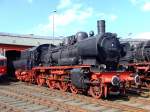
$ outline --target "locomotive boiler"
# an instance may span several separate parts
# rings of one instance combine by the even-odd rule
[[[47,57],[49,57],[50,58],[45,58],[48,63],[48,64],[57,65],[83,65],[81,64],[88,65],[95,65],[105,64],[107,68],[114,67],[110,69],[112,69],[115,68],[117,64],[119,59],[122,55],[122,51],[121,46],[116,34],[112,33],[105,33],[105,21],[101,20],[103,21],[98,21],[98,34],[96,35],[90,35],[90,37],[87,36],[89,35],[85,32],[79,32],[75,35],[68,37],[64,40],[64,45],[62,46],[53,47],[53,49],[50,45]]]
[[[89,65],[98,66],[102,64],[106,64],[107,69],[115,69],[118,63],[119,59],[123,56],[123,52],[122,47],[116,34],[114,33],[106,33],[105,30],[105,22],[106,21],[102,20],[97,22],[98,28],[98,34],[96,35],[90,35],[90,37],[87,36],[89,35],[85,32],[79,32],[75,35],[71,36],[65,38],[64,43],[58,46],[57,46],[50,44],[46,44],[26,50],[21,53],[21,59],[19,64],[18,60],[16,64],[16,62],[14,62],[15,68],[22,66],[22,68],[32,68],[33,66],[37,66],[40,64],[48,66],[51,65],[55,66],[62,65]]]
[[[59,45],[56,46],[51,44],[46,44],[31,48],[21,53],[21,58],[13,63],[17,71],[15,72],[17,79],[33,83],[33,82],[42,85],[46,83],[52,89],[56,88],[62,91],[66,91],[69,89],[72,93],[76,94],[80,92],[84,92],[89,93],[95,98],[99,98],[103,96],[107,97],[110,91],[122,93],[125,93],[125,83],[130,80],[133,80],[133,77],[130,77],[132,73],[130,72],[126,72],[116,71],[119,60],[124,54],[123,48],[116,34],[114,33],[105,33],[105,20],[100,20],[102,21],[97,21],[98,33],[96,36],[92,31],[89,36],[86,32],[79,32],[72,36],[66,37],[64,41]]]

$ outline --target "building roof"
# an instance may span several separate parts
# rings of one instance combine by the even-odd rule
[[[137,39],[127,38],[125,39],[120,39],[120,40],[122,43],[127,42],[128,42],[132,45],[135,45],[139,43],[144,41],[148,41],[150,39]]]
[[[0,44],[5,44],[18,45],[33,46],[37,46],[43,44],[54,44],[56,45],[62,42],[62,40],[60,39],[52,39],[52,37],[46,36],[40,36],[31,34],[25,35],[16,34],[6,33],[0,32]]]

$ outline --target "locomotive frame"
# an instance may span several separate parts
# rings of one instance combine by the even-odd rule
[[[87,65],[83,65],[79,66],[59,66],[41,67],[43,66],[38,67],[34,67],[32,70],[26,71],[17,70],[15,74],[19,80],[31,83],[36,83],[41,86],[47,84],[48,87],[52,89],[58,89],[62,91],[63,92],[70,91],[74,94],[81,93],[85,92],[85,90],[81,88],[81,89],[78,88],[73,85],[70,79],[70,70],[74,69],[78,69],[81,68],[82,70],[89,70],[91,66]],[[86,82],[84,82],[90,86],[86,92],[95,98],[100,98],[104,96],[105,98],[112,92],[121,93],[119,94],[125,95],[126,91],[126,86],[125,88],[126,83],[134,80],[134,77],[130,76],[133,74],[130,72],[115,72],[117,71],[111,72],[91,72],[87,73],[91,76],[90,77],[89,81]],[[83,79],[82,81],[84,81]]]

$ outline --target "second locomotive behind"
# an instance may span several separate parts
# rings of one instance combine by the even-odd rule
[[[120,60],[124,60],[125,64],[124,63],[126,70],[129,70],[134,72],[134,73],[139,75],[140,77],[140,81],[142,85],[142,86],[146,86],[146,87],[150,88],[150,40],[144,40],[146,41],[142,41],[137,44],[133,46],[132,46],[128,43],[126,43],[124,48],[127,48],[127,52],[125,56]]]

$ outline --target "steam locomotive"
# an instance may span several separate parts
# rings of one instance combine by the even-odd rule
[[[148,86],[146,87],[150,88],[150,40],[146,40],[148,41],[143,41],[134,46],[132,46],[128,45],[128,49],[126,46],[127,50],[127,53],[123,59],[121,60],[125,59],[123,60],[127,63],[125,65],[127,66],[127,70],[133,71],[134,72],[140,76],[141,84],[144,86]],[[127,47],[127,44],[126,45]]]
[[[16,70],[15,74],[17,79],[28,82],[32,83],[36,83],[40,85],[44,85],[45,83],[51,88],[56,88],[62,91],[66,91],[70,90],[71,92],[75,94],[83,92],[89,93],[91,95],[95,98],[99,98],[103,96],[106,97],[110,92],[114,92],[118,93],[125,94],[125,83],[129,81],[134,80],[134,75],[130,72],[117,71],[117,66],[119,62],[119,59],[125,55],[123,48],[116,34],[112,33],[105,33],[105,20],[100,20],[102,21],[97,21],[98,33],[96,36],[92,31],[89,36],[86,32],[79,32],[75,35],[66,37],[63,43],[57,46],[50,44],[45,44],[25,50],[26,51],[21,52],[21,56],[19,60],[14,61],[14,66]]]

